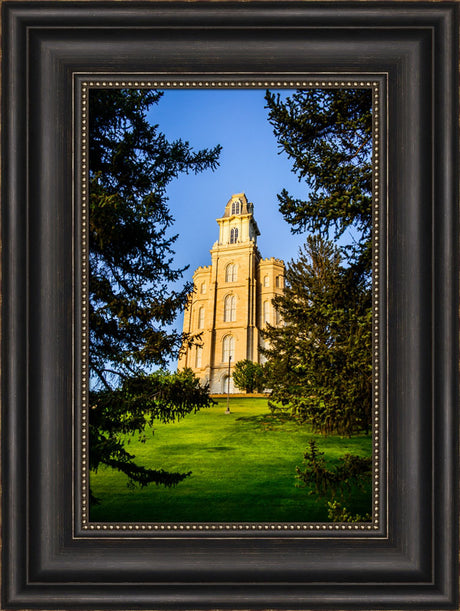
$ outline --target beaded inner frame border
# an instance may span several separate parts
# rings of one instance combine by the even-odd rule
[[[73,200],[74,209],[80,210],[81,259],[80,263],[81,301],[81,337],[75,339],[80,345],[81,396],[79,409],[75,409],[74,420],[80,434],[75,436],[77,447],[73,447],[73,458],[79,456],[78,478],[74,472],[74,496],[73,511],[79,518],[79,528],[88,535],[121,537],[132,536],[179,536],[204,533],[217,535],[223,532],[237,536],[244,533],[268,537],[285,533],[299,537],[336,535],[342,533],[355,538],[372,535],[384,538],[388,515],[388,501],[384,504],[382,491],[387,482],[381,477],[383,449],[387,448],[388,440],[382,437],[382,412],[388,419],[388,411],[381,401],[382,380],[379,357],[381,345],[380,322],[380,289],[381,285],[380,254],[381,215],[380,210],[384,209],[380,186],[382,177],[381,164],[387,153],[382,148],[382,130],[387,128],[387,118],[381,116],[383,90],[381,78],[377,80],[375,72],[366,79],[365,74],[351,75],[316,74],[311,78],[303,74],[301,78],[228,78],[202,79],[189,76],[158,76],[146,74],[126,75],[75,74],[74,79],[74,110],[79,107],[79,113],[73,117],[74,133],[74,157],[80,169],[79,186],[80,201]],[[270,523],[222,522],[206,523],[135,523],[89,522],[89,447],[88,435],[89,415],[88,392],[89,379],[88,368],[89,341],[88,322],[88,286],[89,282],[88,237],[89,209],[88,124],[88,99],[90,89],[111,89],[130,88],[147,89],[232,89],[265,88],[288,89],[327,88],[364,88],[372,90],[372,170],[373,209],[372,228],[373,256],[372,275],[372,298],[373,318],[372,339],[373,394],[372,409],[372,482],[372,522],[354,523],[318,523],[314,522]],[[80,146],[76,146],[78,132]]]

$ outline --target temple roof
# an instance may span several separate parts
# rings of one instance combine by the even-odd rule
[[[248,201],[244,193],[238,193],[232,195],[232,196],[226,205],[225,210],[223,217],[229,217],[238,214],[242,215],[247,214],[253,214],[253,204]]]

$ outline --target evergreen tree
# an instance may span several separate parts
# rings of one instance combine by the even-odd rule
[[[278,328],[268,325],[263,335],[268,347],[263,351],[268,359],[267,385],[272,389],[272,399],[288,406],[301,421],[310,423],[316,431],[327,434],[336,433],[347,435],[370,429],[371,407],[371,356],[370,294],[364,283],[356,283],[356,277],[350,269],[342,266],[340,251],[333,243],[318,236],[308,236],[306,245],[300,249],[298,260],[289,262],[286,268],[285,292],[275,297],[273,303],[284,324]]]
[[[278,195],[280,210],[295,234],[306,231],[337,239],[349,231],[354,242],[343,250],[349,264],[354,264],[357,273],[369,276],[371,269],[372,176],[372,93],[370,89],[316,89],[298,90],[284,101],[279,94],[266,93],[266,100],[270,121],[281,150],[287,154],[292,163],[292,170],[306,186],[306,199],[293,198],[285,189]]]
[[[280,95],[267,92],[266,101],[270,121],[282,152],[286,153],[292,162],[292,170],[305,186],[305,199],[294,198],[284,189],[278,196],[280,210],[294,233],[310,232],[317,236],[308,238],[297,262],[291,262],[286,273],[287,286],[284,297],[276,297],[274,301],[285,323],[282,328],[267,330],[270,382],[274,397],[286,404],[290,403],[299,417],[310,422],[318,431],[348,434],[370,427],[371,403],[371,313],[372,141],[372,97],[370,89],[301,89],[283,101]],[[339,249],[329,242],[330,237],[343,244]]]
[[[338,495],[343,498],[345,492],[350,492],[353,486],[363,487],[368,484],[372,466],[372,457],[363,457],[347,453],[337,461],[333,468],[328,466],[324,457],[324,452],[321,452],[316,441],[311,438],[304,455],[304,464],[300,467],[296,467],[297,477],[302,483],[296,485],[310,488],[309,493],[324,497],[329,496],[333,499]]]
[[[353,488],[364,490],[370,486],[371,480],[372,461],[371,457],[363,457],[347,453],[337,461],[332,468],[327,465],[324,456],[324,452],[321,452],[315,440],[310,440],[304,455],[304,464],[300,467],[296,467],[297,477],[302,483],[296,485],[309,489],[309,495],[313,494],[326,499],[331,498],[327,501],[328,509],[328,519],[334,522],[366,522],[371,521],[371,513],[366,513],[365,515],[353,514],[342,504],[345,496],[348,496],[347,504],[352,500]],[[336,499],[336,495],[340,495],[341,502]]]
[[[256,391],[262,393],[265,385],[265,379],[263,366],[247,359],[236,362],[232,377],[236,387],[241,390],[250,393]]]
[[[147,90],[91,90],[89,104],[89,157],[90,179],[89,250],[89,317],[90,339],[89,364],[91,380],[90,467],[96,470],[100,464],[107,464],[126,473],[131,483],[157,482],[168,485],[176,483],[186,474],[168,474],[161,470],[150,470],[135,464],[133,455],[126,453],[121,436],[136,431],[141,435],[150,421],[157,416],[166,422],[211,403],[207,388],[201,388],[190,372],[175,375],[149,374],[153,365],[164,369],[170,358],[176,357],[182,345],[194,340],[170,328],[178,312],[185,307],[192,285],[174,288],[185,270],[173,267],[173,246],[177,236],[168,234],[173,221],[168,205],[166,186],[181,174],[216,168],[221,147],[194,152],[188,143],[181,140],[169,142],[156,126],[149,123],[146,113],[161,99],[162,92]]]

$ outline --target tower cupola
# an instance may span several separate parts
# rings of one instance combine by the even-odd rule
[[[222,246],[226,245],[241,244],[252,242],[256,244],[258,235],[261,235],[253,215],[254,205],[248,201],[244,193],[236,193],[230,198],[226,205],[223,217],[217,219],[220,228],[218,244]]]

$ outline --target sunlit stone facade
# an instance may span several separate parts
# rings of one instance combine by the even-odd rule
[[[217,220],[219,227],[219,238],[211,249],[211,266],[197,268],[193,277],[195,289],[188,308],[184,315],[184,332],[195,334],[201,333],[201,346],[194,346],[181,355],[178,365],[180,369],[190,367],[203,382],[209,382],[212,394],[227,392],[229,365],[231,371],[238,360],[247,359],[257,362],[264,362],[259,349],[263,341],[259,333],[268,321],[272,325],[279,324],[271,301],[276,294],[282,293],[284,285],[284,262],[278,259],[262,259],[257,246],[257,237],[260,233],[253,214],[254,206],[247,199],[244,193],[233,194],[226,206],[224,215]],[[230,375],[230,392],[236,392]]]

